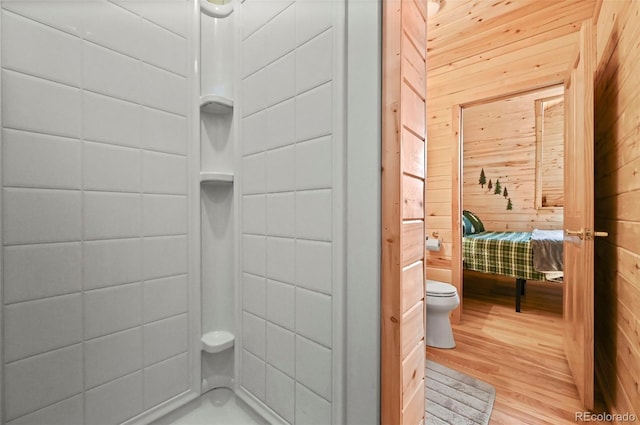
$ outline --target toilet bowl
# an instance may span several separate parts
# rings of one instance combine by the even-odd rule
[[[430,280],[426,280],[426,345],[438,348],[454,348],[455,344],[451,327],[449,316],[449,312],[457,307],[460,303],[460,299],[456,289],[453,285],[442,282]]]

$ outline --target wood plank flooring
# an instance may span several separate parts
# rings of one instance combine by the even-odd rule
[[[452,326],[457,347],[451,351],[426,347],[427,358],[485,381],[496,388],[496,398],[490,424],[576,424],[575,413],[583,411],[563,350],[562,301],[562,285],[545,282],[527,282],[525,295],[522,299],[522,313],[515,313],[514,306],[515,280],[472,272],[465,272],[464,289],[464,309],[461,324]],[[602,411],[602,403],[597,402],[597,411]]]

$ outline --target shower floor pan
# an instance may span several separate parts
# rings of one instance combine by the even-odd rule
[[[157,420],[151,425],[268,425],[268,423],[256,413],[243,401],[236,397],[231,390],[224,388],[219,388],[210,391],[176,410]]]

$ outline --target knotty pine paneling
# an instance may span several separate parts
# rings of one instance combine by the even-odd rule
[[[438,230],[444,243],[450,243],[453,216],[432,215],[432,194],[437,194],[443,189],[452,189],[452,157],[458,123],[453,121],[453,107],[468,105],[491,99],[501,98],[533,89],[551,86],[562,82],[576,47],[578,30],[582,21],[593,16],[596,0],[562,0],[550,2],[541,8],[538,0],[518,0],[509,2],[449,2],[428,22],[427,65],[427,138],[426,217],[425,230],[427,234]],[[444,266],[450,257],[438,256],[436,268],[429,260],[433,253],[427,252],[427,273],[428,278],[452,282],[451,267]],[[491,225],[507,226],[503,223],[490,221]],[[434,210],[443,211],[442,207],[435,205]],[[460,292],[460,282],[455,282]]]
[[[546,209],[538,209],[535,204],[536,182],[536,100],[548,98],[562,93],[564,89],[560,86],[519,95],[509,98],[465,108],[463,112],[463,208],[475,212],[484,223],[487,230],[502,231],[530,231],[536,228],[547,229],[562,228],[562,208]],[[508,200],[503,195],[503,189],[507,187],[508,195],[512,202],[512,210],[506,210]],[[482,187],[479,183],[480,170],[484,170],[487,183]],[[502,188],[500,195],[494,193],[495,185],[498,180]],[[493,187],[489,189],[488,184],[491,179]],[[551,177],[547,171],[544,178]],[[564,156],[560,152],[560,163]],[[560,165],[560,177],[563,169]],[[562,186],[562,177],[558,183]]]
[[[595,353],[596,375],[609,408],[612,412],[640,414],[640,192],[640,58],[638,54],[640,31],[637,23],[640,18],[640,5],[636,0],[603,1],[597,23],[597,65],[595,89],[595,215],[596,229],[609,231],[609,238],[596,240],[595,253],[597,265],[595,276]]]
[[[426,0],[405,0],[383,2],[383,47],[382,182],[382,278],[381,287],[382,328],[381,343],[381,424],[423,424],[424,410],[424,367],[418,364],[423,356],[424,338],[424,198],[426,119],[425,93],[426,89]],[[416,363],[415,354],[420,354]]]

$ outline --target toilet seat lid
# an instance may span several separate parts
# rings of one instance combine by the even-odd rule
[[[451,297],[457,295],[457,290],[453,285],[438,281],[426,280],[426,292],[427,296],[447,297]]]

